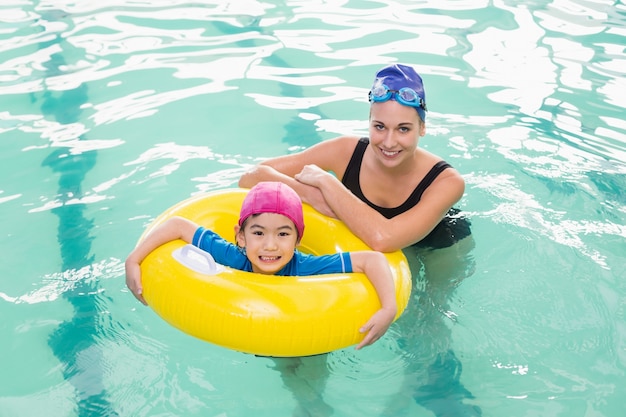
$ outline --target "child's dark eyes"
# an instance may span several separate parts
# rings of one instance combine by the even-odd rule
[[[283,237],[287,237],[291,235],[293,233],[289,232],[280,232],[279,231],[278,236]],[[252,231],[252,234],[256,236],[263,236],[264,234],[264,232],[260,231],[256,230],[258,231]]]

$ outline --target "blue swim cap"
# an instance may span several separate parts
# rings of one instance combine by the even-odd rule
[[[409,89],[414,91],[421,100],[421,103],[415,105],[407,104],[401,100],[396,100],[395,95],[391,95],[390,99],[394,99],[402,104],[414,107],[417,111],[422,121],[425,121],[426,103],[425,93],[422,79],[412,66],[400,64],[391,64],[381,69],[376,73],[376,77],[371,91],[384,86],[395,92],[399,92],[402,89]]]

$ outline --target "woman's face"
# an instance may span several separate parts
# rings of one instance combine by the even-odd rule
[[[370,124],[369,128],[370,142],[378,159],[387,166],[394,166],[413,158],[414,153],[419,141],[419,137],[425,135],[425,125],[414,108],[400,104],[394,100],[384,102],[372,103],[370,110]]]
[[[263,213],[248,217],[241,228],[236,231],[238,245],[245,248],[246,254],[252,265],[253,272],[270,275],[278,273],[293,257],[296,245],[298,241],[297,229],[290,219],[280,214],[272,213]]]

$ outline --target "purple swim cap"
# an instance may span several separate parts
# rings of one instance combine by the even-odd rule
[[[425,121],[426,103],[425,93],[422,79],[412,66],[401,64],[391,64],[381,69],[376,73],[376,77],[372,89],[372,91],[385,85],[390,91],[399,92],[402,88],[407,88],[413,90],[419,98],[421,102],[414,105],[405,103],[400,100],[395,100],[402,104],[414,107],[417,111],[422,121]],[[395,99],[393,95],[388,99]]]

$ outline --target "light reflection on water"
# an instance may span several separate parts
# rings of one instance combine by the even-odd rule
[[[520,415],[520,408],[539,415],[617,415],[626,386],[623,382],[626,359],[624,260],[625,246],[626,100],[626,9],[621,2],[595,1],[512,2],[460,1],[441,3],[404,1],[210,2],[169,1],[49,2],[0,5],[0,142],[7,159],[1,167],[0,206],[5,209],[0,225],[8,239],[2,245],[5,273],[0,282],[0,310],[7,319],[0,352],[17,364],[38,357],[30,366],[7,365],[0,390],[0,413],[70,415],[78,403],[79,414],[116,412],[122,415],[250,415],[290,415],[296,404],[269,363],[187,338],[138,305],[124,289],[122,261],[150,219],[190,194],[234,186],[241,172],[263,158],[291,152],[339,134],[367,134],[367,91],[375,69],[389,62],[414,62],[425,79],[429,105],[428,132],[421,145],[450,161],[465,177],[468,191],[460,206],[472,217],[475,246],[460,279],[440,282],[414,264],[416,295],[413,308],[378,344],[358,354],[348,349],[328,356],[331,375],[321,395],[338,415],[431,415],[413,399],[431,376],[436,353],[450,345],[464,367],[460,380],[486,415]],[[35,245],[39,248],[37,262],[24,255]],[[304,366],[303,375],[315,374],[315,366]],[[436,259],[445,267],[449,258]]]

